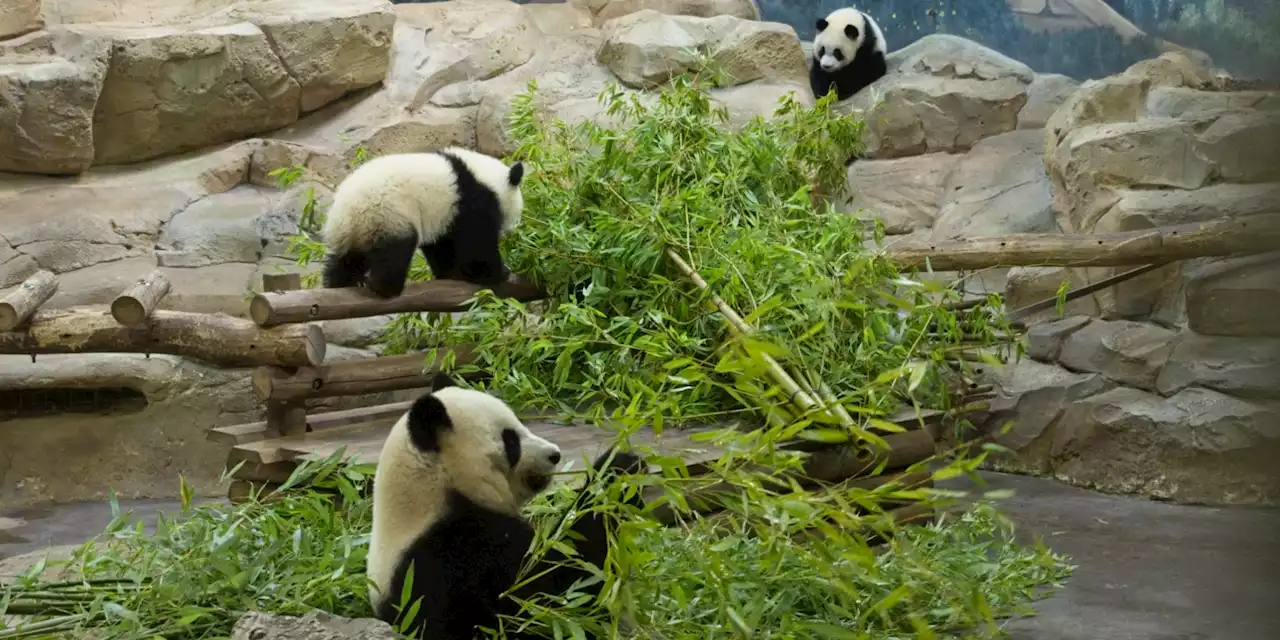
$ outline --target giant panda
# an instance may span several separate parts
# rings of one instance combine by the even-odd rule
[[[887,73],[886,44],[881,29],[872,17],[852,7],[835,9],[825,18],[817,19],[810,65],[811,88],[816,98],[822,98],[835,85],[838,100],[846,100]]]
[[[393,426],[382,447],[374,479],[372,532],[367,564],[371,600],[377,618],[396,625],[403,587],[411,562],[414,572],[409,604],[421,598],[421,605],[408,633],[429,640],[473,640],[480,627],[497,629],[499,614],[514,615],[520,610],[517,600],[499,597],[515,583],[535,535],[533,526],[521,516],[521,507],[549,485],[551,475],[562,457],[559,447],[527,430],[508,405],[490,394],[457,386],[447,374],[436,374],[431,391],[421,396]],[[550,570],[512,593],[523,599],[538,593],[566,593],[576,580],[589,575],[580,567],[566,561],[553,549],[526,576]],[[610,524],[598,513],[588,513],[569,526],[572,543],[580,558],[603,569],[609,549]],[[608,477],[645,471],[640,457],[620,451],[608,451],[595,461],[595,469]],[[596,595],[603,584],[598,582],[579,591]],[[578,493],[577,504],[588,497],[585,486]],[[507,631],[508,639],[533,637]],[[627,502],[642,507],[638,497]]]
[[[392,298],[402,294],[415,250],[421,249],[436,278],[455,279],[495,288],[511,275],[501,257],[499,238],[519,224],[524,203],[520,188],[525,169],[520,161],[508,166],[499,159],[467,149],[452,147],[436,152],[391,154],[377,157],[356,168],[336,188],[322,233],[328,256],[322,276],[325,288],[353,287],[362,284],[379,297]]]

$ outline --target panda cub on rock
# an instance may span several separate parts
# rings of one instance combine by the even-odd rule
[[[380,298],[393,298],[402,294],[415,250],[421,249],[436,278],[460,280],[491,287],[501,284],[511,274],[500,255],[499,238],[520,223],[523,201],[520,188],[525,169],[519,161],[509,167],[497,158],[455,146],[438,152],[389,154],[370,160],[353,171],[338,185],[322,232],[329,255],[322,275],[326,289],[363,285]]]
[[[457,386],[447,374],[439,373],[433,381],[432,391],[420,397],[392,428],[382,448],[374,478],[372,531],[367,572],[371,581],[370,598],[378,618],[394,625],[410,562],[414,572],[409,603],[422,599],[410,635],[431,640],[473,640],[481,627],[497,629],[500,615],[517,615],[520,603],[501,595],[515,584],[536,531],[521,515],[521,507],[547,487],[561,457],[560,448],[530,431],[504,402],[487,393]],[[566,593],[575,581],[590,574],[573,564],[552,549],[526,576],[535,576],[513,594],[524,599],[538,593]],[[609,550],[608,537],[612,524],[599,514],[589,512],[570,526],[571,543],[583,560],[603,568]],[[629,453],[607,451],[594,464],[610,478],[619,473],[643,473],[646,468],[639,457]],[[599,582],[580,591],[596,595],[603,584]],[[507,631],[510,639],[534,637]],[[580,502],[587,497],[585,485],[576,498]],[[638,497],[629,502],[642,507]]]
[[[887,71],[885,41],[879,25],[868,15],[854,8],[839,8],[816,22],[817,33],[813,45],[810,73],[811,88],[816,98],[824,96],[835,86],[838,100],[844,101],[885,75]]]

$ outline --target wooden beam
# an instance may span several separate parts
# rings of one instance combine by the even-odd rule
[[[388,404],[312,414],[307,416],[307,423],[312,432],[364,423],[369,423],[398,418],[412,406],[413,400]],[[209,441],[233,445],[250,443],[279,436],[270,433],[264,420],[211,429],[206,436]]]
[[[928,263],[935,271],[946,271],[1018,266],[1120,266],[1173,261],[1204,257],[1261,253],[1275,250],[1280,244],[1280,213],[1221,218],[1200,223],[1120,233],[1092,235],[1054,234],[1025,234],[940,242],[897,242],[885,248],[885,256],[900,268],[924,268]]]
[[[11,331],[27,321],[37,309],[55,294],[58,288],[57,276],[48,270],[40,270],[25,280],[13,291],[0,300],[0,331]]]
[[[156,270],[144,277],[140,278],[112,301],[110,308],[111,314],[119,324],[131,327],[142,325],[159,303],[170,291],[171,285],[163,272]]]
[[[420,312],[455,312],[464,310],[463,305],[485,287],[454,280],[435,279],[423,282],[408,283],[402,295],[394,298],[381,299],[363,288],[355,287],[336,289],[306,289],[295,291],[266,292],[255,295],[250,304],[250,315],[254,322],[262,326],[315,321],[357,318],[399,313]],[[512,278],[494,290],[498,296],[527,301],[542,299],[545,295],[530,282],[514,274]]]
[[[452,349],[440,349],[401,355],[341,361],[313,367],[304,367],[288,370],[272,367],[259,367],[253,374],[253,389],[259,399],[265,401],[282,401],[324,397],[357,395],[429,387],[436,368],[423,370],[430,356],[437,365],[445,352],[457,353],[455,362],[460,364],[469,362],[473,356],[470,349],[461,347]]]
[[[206,314],[158,310],[140,327],[121,327],[106,309],[88,308],[38,312],[23,331],[0,332],[0,354],[141,353],[160,353],[192,358],[224,366],[284,365],[289,366],[314,366],[323,362],[326,346],[323,330],[317,325],[300,325],[266,329],[250,321],[219,314]]]

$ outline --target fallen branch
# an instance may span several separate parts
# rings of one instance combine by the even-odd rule
[[[486,287],[455,280],[436,279],[423,282],[408,283],[402,295],[394,298],[380,298],[365,289],[357,287],[334,289],[304,289],[292,291],[265,292],[256,294],[250,304],[250,315],[254,322],[262,326],[329,320],[348,319],[400,313],[441,312],[456,312],[465,310],[463,305]],[[514,274],[512,278],[493,290],[498,297],[513,298],[527,302],[544,298],[545,294],[530,282]]]
[[[1094,235],[1048,234],[1026,234],[943,242],[899,242],[885,248],[885,256],[900,268],[925,268],[928,264],[933,270],[945,271],[1017,266],[1118,266],[1175,261],[1203,257],[1261,253],[1275,250],[1280,244],[1280,214],[1262,214],[1221,219],[1200,223],[1121,233]]]

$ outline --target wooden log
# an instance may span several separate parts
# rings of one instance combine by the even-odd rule
[[[46,270],[40,270],[25,280],[13,291],[0,300],[0,332],[11,331],[27,321],[37,309],[54,295],[58,288],[57,277],[53,272]]]
[[[1052,234],[1024,234],[942,242],[899,242],[885,248],[885,256],[900,268],[924,268],[927,263],[936,271],[945,271],[1016,266],[1120,266],[1174,261],[1203,257],[1261,253],[1275,250],[1280,244],[1280,214],[1262,214],[1218,219],[1207,222],[1120,233],[1092,235]]]
[[[452,351],[457,355],[455,363],[468,363],[473,356],[470,349],[460,348],[440,349],[402,355],[333,362],[325,365],[288,370],[272,367],[261,367],[253,372],[252,385],[257,398],[264,401],[282,401],[312,398],[357,395],[429,387],[436,368],[424,370],[428,358],[436,353],[434,363],[439,364],[444,352]]]
[[[882,436],[890,448],[887,452],[873,448],[874,457],[870,461],[860,457],[858,448],[840,446],[812,452],[804,462],[804,471],[807,476],[816,480],[832,482],[867,474],[884,462],[886,471],[902,469],[935,455],[935,436],[931,427]]]
[[[0,333],[0,354],[139,353],[160,353],[187,357],[225,366],[279,365],[290,366],[318,365],[323,362],[326,344],[323,331],[317,324],[265,329],[249,321],[220,314],[205,314],[158,310],[140,327],[122,327],[105,309],[70,309],[36,313],[25,330]]]
[[[305,434],[309,429],[305,401],[302,397],[297,399],[267,400],[265,421],[267,434],[285,436]],[[271,288],[278,290],[286,290],[301,289],[301,277],[297,274],[264,274],[263,281],[264,289]]]
[[[250,304],[250,315],[254,322],[262,326],[325,320],[345,319],[411,312],[455,312],[463,310],[464,303],[486,287],[455,280],[437,279],[423,282],[409,283],[400,297],[382,299],[360,287],[333,289],[308,289],[280,292],[266,292],[255,295]],[[495,289],[496,295],[528,302],[545,297],[542,291],[527,280],[513,274],[512,278]]]
[[[311,414],[307,416],[307,423],[311,431],[316,431],[363,423],[370,423],[401,416],[412,406],[412,400],[375,406]],[[268,432],[266,421],[253,422],[212,429],[207,434],[207,440],[234,446],[267,439],[273,436]]]
[[[119,324],[131,327],[141,325],[155,309],[161,299],[170,292],[171,284],[161,271],[157,270],[139,279],[112,301],[110,308],[111,314]]]
[[[266,409],[266,426],[268,434],[277,434],[283,436],[303,434],[310,430],[308,423],[305,401],[301,399],[280,401],[268,401]]]

